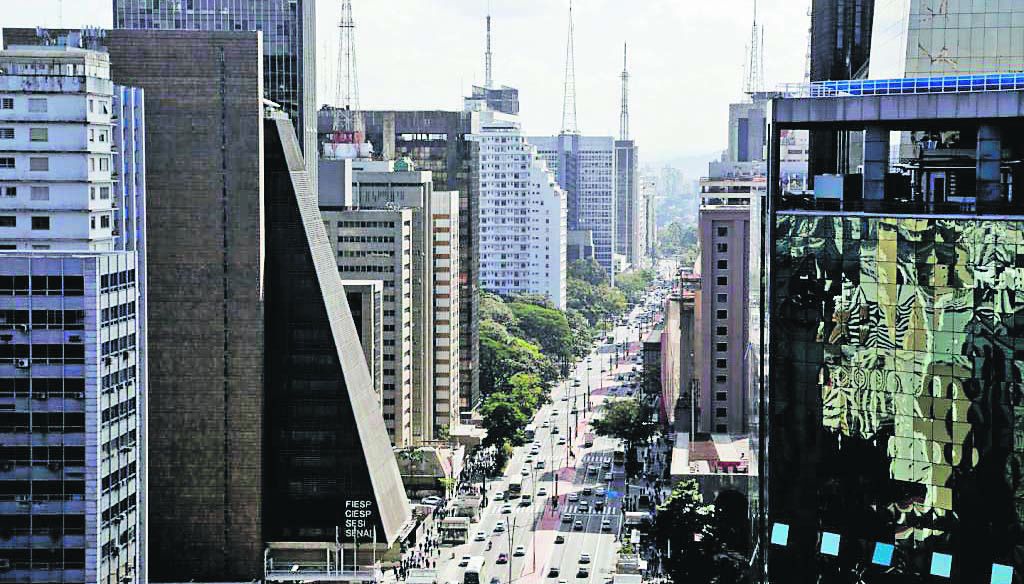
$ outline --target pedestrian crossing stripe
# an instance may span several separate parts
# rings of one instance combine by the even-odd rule
[[[596,511],[592,506],[588,507],[588,510],[584,511],[580,509],[579,505],[572,505],[566,509],[565,513],[582,516],[593,515],[618,515],[622,512],[618,508],[607,505],[600,511]]]

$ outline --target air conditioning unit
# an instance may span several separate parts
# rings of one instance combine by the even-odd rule
[[[15,330],[23,332],[26,332],[30,330],[30,326],[27,324],[21,323],[23,324],[18,324],[14,325]]]
[[[15,360],[15,367],[23,369],[30,367],[30,360],[26,358],[20,358]]]
[[[38,400],[47,400],[49,397],[47,392],[36,392],[32,394],[32,398]]]

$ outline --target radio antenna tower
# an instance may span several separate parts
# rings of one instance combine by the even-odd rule
[[[485,87],[489,88],[493,88],[492,65],[491,30],[491,17],[490,2],[488,2],[488,11],[486,19],[486,41],[485,64]]]
[[[572,0],[569,1],[569,19],[568,36],[566,52],[565,79],[564,84],[562,134],[578,134],[576,110],[575,76],[574,55],[574,32]]]
[[[629,77],[627,55],[627,46],[624,42],[623,69],[621,76],[622,86],[621,108],[620,121],[620,140],[624,141],[629,140],[629,108],[628,104],[629,100]]]
[[[749,51],[749,63],[747,66],[747,78],[745,84],[744,92],[748,94],[756,93],[763,90],[763,70],[764,66],[763,55],[763,32],[758,24],[757,9],[757,0],[754,0],[753,21]]]
[[[334,143],[363,143],[364,127],[359,105],[359,92],[356,56],[355,29],[351,0],[342,0],[339,26],[338,69],[333,121]]]

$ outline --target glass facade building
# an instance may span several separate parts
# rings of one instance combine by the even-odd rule
[[[204,30],[209,31],[262,31],[264,97],[281,106],[296,126],[304,157],[313,162],[306,164],[313,186],[317,185],[316,69],[315,4],[313,0],[113,0],[114,29]]]

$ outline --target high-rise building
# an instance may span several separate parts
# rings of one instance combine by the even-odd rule
[[[651,174],[641,174],[639,181],[639,215],[638,222],[641,236],[639,248],[640,256],[644,258],[655,259],[657,239],[656,228],[656,210],[658,185],[657,178]]]
[[[373,388],[377,399],[382,405],[383,381],[383,280],[375,279],[371,280],[343,280],[350,311],[373,381]],[[325,222],[329,236],[334,234],[331,225]],[[333,243],[337,238],[330,238]]]
[[[278,104],[291,118],[299,134],[304,158],[313,162],[307,165],[313,186],[317,185],[317,134],[316,27],[315,0],[183,0],[171,2],[153,2],[149,0],[112,0],[114,28],[148,30],[258,31],[262,32],[264,97]]]
[[[434,377],[434,437],[440,437],[448,433],[460,423],[459,392],[459,342],[461,331],[458,312],[460,307],[458,279],[459,267],[458,230],[459,220],[459,195],[457,191],[434,191],[432,196],[433,248],[434,263],[433,267],[434,289],[433,297],[434,347],[433,373]]]
[[[1016,189],[1024,176],[1019,128],[1024,122],[1024,74],[1004,75],[1001,91],[993,80],[971,76],[947,77],[928,87],[905,79],[845,81],[843,93],[811,91],[813,97],[777,99],[771,109],[770,205],[763,219],[764,246],[753,269],[763,287],[751,324],[756,388],[761,401],[759,441],[761,544],[766,551],[767,582],[804,583],[832,581],[853,569],[864,582],[1014,582],[1022,572],[1023,519],[1019,503],[1024,484],[1016,470],[1024,457],[1021,437],[1022,413],[1015,396],[1024,336],[1017,300],[1021,294],[1022,206]],[[810,128],[861,133],[863,171],[816,181],[813,192],[790,188],[780,177],[782,132]],[[939,129],[955,146],[932,139],[913,160],[891,159],[890,136],[893,131],[934,132]]]
[[[435,190],[459,192],[459,288],[460,348],[460,413],[466,414],[480,403],[478,360],[479,354],[478,319],[479,283],[478,230],[478,173],[477,144],[468,138],[479,126],[479,113],[466,111],[363,111],[365,133],[375,152],[387,159],[409,157],[418,169],[431,172]],[[325,137],[330,133],[333,110],[326,108],[320,111],[320,134]]]
[[[566,301],[567,251],[567,207],[566,194],[558,185],[534,146],[528,143],[522,135],[518,120],[490,112],[483,112],[480,133],[472,137],[480,143],[480,236],[480,284],[483,289],[505,295],[538,294],[548,297],[554,305],[564,309]]]
[[[144,119],[141,90],[112,85],[108,55],[76,47],[14,46],[0,53],[0,231],[0,271],[0,431],[4,436],[0,449],[0,527],[8,536],[0,546],[0,562],[5,580],[119,583],[146,580],[145,549],[146,401],[145,234]]]
[[[328,206],[321,204],[320,208],[332,245],[336,250],[336,266],[345,285],[373,278],[382,280],[382,387],[380,407],[392,444],[397,447],[413,446],[413,405],[414,393],[413,370],[413,290],[412,283],[414,246],[412,242],[413,214],[412,209],[360,209],[353,207]],[[327,185],[326,180],[321,183],[321,189]]]
[[[615,201],[616,212],[615,225],[615,253],[623,257],[626,264],[634,267],[639,265],[643,256],[643,241],[647,226],[640,221],[647,212],[641,197],[639,159],[639,149],[633,140],[621,139],[615,141],[616,196]]]
[[[568,194],[568,208],[567,222],[568,231],[588,231],[592,233],[596,260],[606,271],[610,282],[615,282],[614,257],[616,249],[616,159],[615,140],[611,137],[590,137],[577,134],[563,133],[556,136],[528,137],[527,142],[536,146],[541,157],[555,176],[558,183]]]

